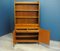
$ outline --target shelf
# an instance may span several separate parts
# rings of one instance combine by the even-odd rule
[[[22,32],[28,33],[35,32],[39,32],[39,30],[16,30],[17,33],[21,32],[24,33]]]
[[[36,16],[16,16],[16,18],[39,18]]]
[[[16,27],[22,27],[20,26],[25,27],[39,27],[39,24],[15,24]]]
[[[16,40],[16,42],[38,42],[38,40]]]
[[[39,27],[24,27],[20,26],[22,27],[15,27],[15,29],[39,29]]]
[[[23,11],[32,12],[37,12],[39,10],[14,10],[17,11],[22,11],[25,12]]]
[[[18,29],[20,29],[29,28],[27,29],[32,28],[39,29],[39,25],[37,24],[15,24],[15,28]]]
[[[37,37],[37,35],[21,35],[19,36],[15,36],[17,37],[21,37],[19,38],[24,37]]]
[[[15,2],[15,4],[39,4],[39,2]]]

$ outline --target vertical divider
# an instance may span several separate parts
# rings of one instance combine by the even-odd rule
[[[40,2],[38,0],[39,5],[38,3],[38,18],[39,30],[40,32]],[[40,43],[40,33],[39,31],[38,38],[38,43]]]
[[[16,34],[15,29],[15,24],[14,26],[13,37],[13,46],[14,46],[16,42],[15,41],[15,37],[16,36],[15,32]],[[15,19],[15,0],[14,1],[14,25],[16,20]]]

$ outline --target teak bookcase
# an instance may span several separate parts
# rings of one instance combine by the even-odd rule
[[[15,44],[15,43],[17,43],[17,42],[38,42],[38,43],[43,42],[49,44],[49,32],[47,32],[43,30],[44,31],[40,30],[40,21],[39,20],[40,19],[40,6],[39,6],[40,4],[39,2],[15,2],[15,4],[14,4],[14,18],[15,18],[15,27],[14,27],[15,29],[14,29],[14,33],[13,33],[13,43]],[[43,38],[45,35],[46,32],[48,34],[48,37],[47,38]],[[40,36],[43,36],[43,37]],[[44,33],[43,33],[44,32]],[[44,34],[44,35],[43,34]],[[40,38],[41,37],[41,38]],[[48,39],[47,39],[48,38]],[[46,41],[45,41],[46,40]]]

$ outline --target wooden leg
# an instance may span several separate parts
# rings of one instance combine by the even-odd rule
[[[13,44],[14,47],[16,43],[14,39]]]
[[[13,32],[13,47],[16,43],[15,34],[16,34],[15,29]]]

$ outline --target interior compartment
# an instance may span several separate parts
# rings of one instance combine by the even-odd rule
[[[16,19],[16,24],[38,24],[38,18],[29,18],[31,19],[27,18],[19,18],[21,19],[17,18]]]
[[[38,40],[38,33],[16,33],[16,37],[17,35],[16,39],[19,40]],[[29,37],[17,37],[19,36],[31,36]],[[35,37],[34,38],[34,36],[35,36]]]
[[[18,10],[38,10],[38,5],[32,4],[28,4],[30,5],[24,4],[25,5],[21,4],[16,4],[15,9]]]
[[[17,40],[38,40],[38,37],[16,37]]]
[[[32,12],[28,11],[23,12],[25,11],[16,11],[15,14],[17,16],[38,16],[38,13],[35,11],[30,11]]]
[[[20,28],[21,29],[15,29],[18,30],[26,30],[28,29],[24,29]]]
[[[16,33],[16,36],[25,35],[38,35],[38,32],[34,33],[29,33],[25,32],[27,33],[24,32],[22,33]]]

